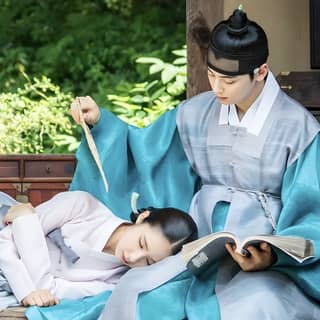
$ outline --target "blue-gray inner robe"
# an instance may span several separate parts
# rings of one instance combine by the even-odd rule
[[[180,135],[188,158],[194,169],[200,175],[203,186],[194,197],[189,213],[197,220],[201,235],[224,230],[232,232],[241,238],[257,234],[276,234],[301,236],[312,239],[317,249],[319,238],[320,217],[315,215],[320,213],[319,166],[317,159],[320,144],[318,135],[319,125],[309,113],[282,92],[279,93],[259,135],[252,135],[244,128],[218,124],[221,106],[212,93],[208,92],[193,98],[180,107],[177,120]],[[201,319],[299,319],[317,319],[320,315],[319,307],[306,293],[319,300],[319,280],[312,283],[304,283],[317,277],[305,277],[306,273],[312,274],[318,259],[317,252],[315,257],[298,266],[294,260],[278,252],[278,263],[269,271],[250,273],[240,271],[239,267],[228,257],[216,265],[199,280],[194,280],[191,286],[186,304],[188,319],[198,319],[202,306]],[[204,290],[201,281],[211,282],[211,289]],[[215,298],[220,310],[209,308]],[[284,274],[274,271],[281,270]]]

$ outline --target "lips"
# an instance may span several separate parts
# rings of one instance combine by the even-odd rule
[[[123,252],[121,259],[123,263],[128,265],[129,263],[129,262],[126,257],[124,253]]]

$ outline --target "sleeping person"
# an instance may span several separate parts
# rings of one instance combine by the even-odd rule
[[[184,244],[197,238],[197,228],[191,217],[183,211],[173,208],[155,208],[141,209],[138,214],[131,213],[131,222],[122,219],[113,214],[108,208],[87,192],[79,191],[63,192],[34,208],[29,204],[18,204],[11,206],[2,220],[6,226],[0,232],[0,268],[18,301],[25,306],[46,306],[58,304],[61,298],[76,299],[97,294],[103,291],[113,289],[121,277],[129,268],[150,265],[178,252]]]

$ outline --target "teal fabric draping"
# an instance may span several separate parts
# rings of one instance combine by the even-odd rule
[[[185,309],[185,301],[188,290],[193,277],[187,270],[173,279],[154,290],[140,294],[138,300],[136,320],[156,319],[167,320],[177,319],[181,320],[186,318]]]
[[[176,110],[169,111],[148,127],[141,129],[128,125],[106,110],[102,110],[99,122],[91,129],[109,185],[109,193],[106,192],[97,167],[91,155],[84,137],[76,154],[77,166],[70,189],[87,191],[104,203],[117,215],[124,219],[128,219],[131,211],[130,201],[132,192],[139,192],[138,207],[154,206],[159,207],[172,206],[187,211],[197,185],[197,178],[187,160],[183,149],[181,145],[175,122]],[[163,286],[154,291],[140,295],[138,306],[140,319],[150,319],[155,309],[164,314],[161,319],[171,319],[168,314],[179,319],[184,317],[184,300],[191,278],[190,273],[184,273]],[[28,319],[32,320],[45,319],[49,320],[68,319],[84,320],[89,319],[96,319],[95,314],[103,299],[105,304],[109,295],[102,294],[97,297],[84,298],[77,301],[71,301],[63,300],[61,304],[48,308],[29,308],[27,312]],[[89,308],[82,316],[78,310],[83,304]],[[166,313],[162,306],[168,308]]]
[[[109,185],[110,192],[106,193],[99,172],[89,151],[86,141],[83,139],[76,155],[78,161],[75,173],[70,189],[87,191],[103,202],[116,214],[122,218],[128,219],[131,211],[130,200],[132,192],[136,192],[140,194],[138,206],[143,207],[152,205],[156,207],[167,206],[173,206],[187,211],[194,192],[196,177],[187,160],[179,138],[175,123],[176,109],[166,113],[151,125],[142,129],[131,126],[123,122],[110,112],[102,110],[101,117],[97,125],[91,130],[97,146]]]
[[[300,264],[294,260],[278,251],[278,259],[273,268],[288,275],[291,279],[309,295],[319,301],[320,299],[320,206],[320,135],[318,134],[312,143],[300,157],[287,170],[284,177],[282,191],[283,207],[278,224],[278,234],[285,235],[300,236],[313,241],[315,250],[313,258],[307,260]]]
[[[103,112],[99,123],[92,129],[111,190],[107,195],[104,191],[102,181],[84,140],[76,155],[79,162],[71,188],[90,192],[110,207],[117,214],[123,218],[127,218],[130,211],[130,198],[133,191],[140,193],[139,206],[153,205],[158,206],[175,206],[187,210],[195,190],[196,178],[185,158],[175,126],[175,110],[167,113],[151,126],[144,129],[138,129],[127,125],[108,112]],[[277,251],[278,259],[272,269],[288,275],[307,295],[320,300],[320,271],[319,266],[320,244],[320,175],[320,139],[318,135],[310,145],[286,171],[284,176],[281,195],[283,207],[278,221],[276,233],[281,235],[300,236],[313,240],[315,247],[315,256],[300,264]],[[182,274],[154,290],[140,294],[137,309],[137,318],[141,320],[153,318],[159,319],[205,319],[216,320],[220,319],[220,310],[215,291],[216,271],[218,266],[214,265],[199,279],[194,278],[187,272]],[[63,304],[50,308],[30,308],[27,312],[29,319],[61,319],[61,307],[70,319],[82,320],[71,316],[76,310],[69,301]],[[228,203],[222,202],[215,207],[215,216],[219,221],[215,220],[215,231],[220,231],[224,224],[228,210]],[[29,312],[36,309],[41,309],[41,318],[32,318]],[[96,301],[92,300],[90,307],[94,308]]]
[[[60,320],[64,319],[81,320],[93,320],[98,318],[104,307],[105,303],[110,295],[111,295],[111,291],[106,291],[97,295],[81,299],[75,300],[62,299],[59,305],[55,306],[47,307],[29,307],[26,312],[27,319],[34,320],[48,320],[53,319]]]

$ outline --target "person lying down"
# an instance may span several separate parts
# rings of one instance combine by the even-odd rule
[[[61,298],[77,299],[96,294],[106,290],[112,290],[124,273],[130,268],[149,265],[157,262],[180,251],[182,245],[197,238],[197,229],[196,225],[190,216],[184,212],[174,208],[151,208],[139,210],[139,214],[131,214],[132,222],[126,221],[113,214],[109,209],[90,194],[82,191],[66,191],[58,194],[51,199],[34,208],[29,204],[18,204],[11,207],[4,217],[3,221],[6,226],[0,232],[0,268],[18,301],[25,306],[49,306],[57,304]]]

